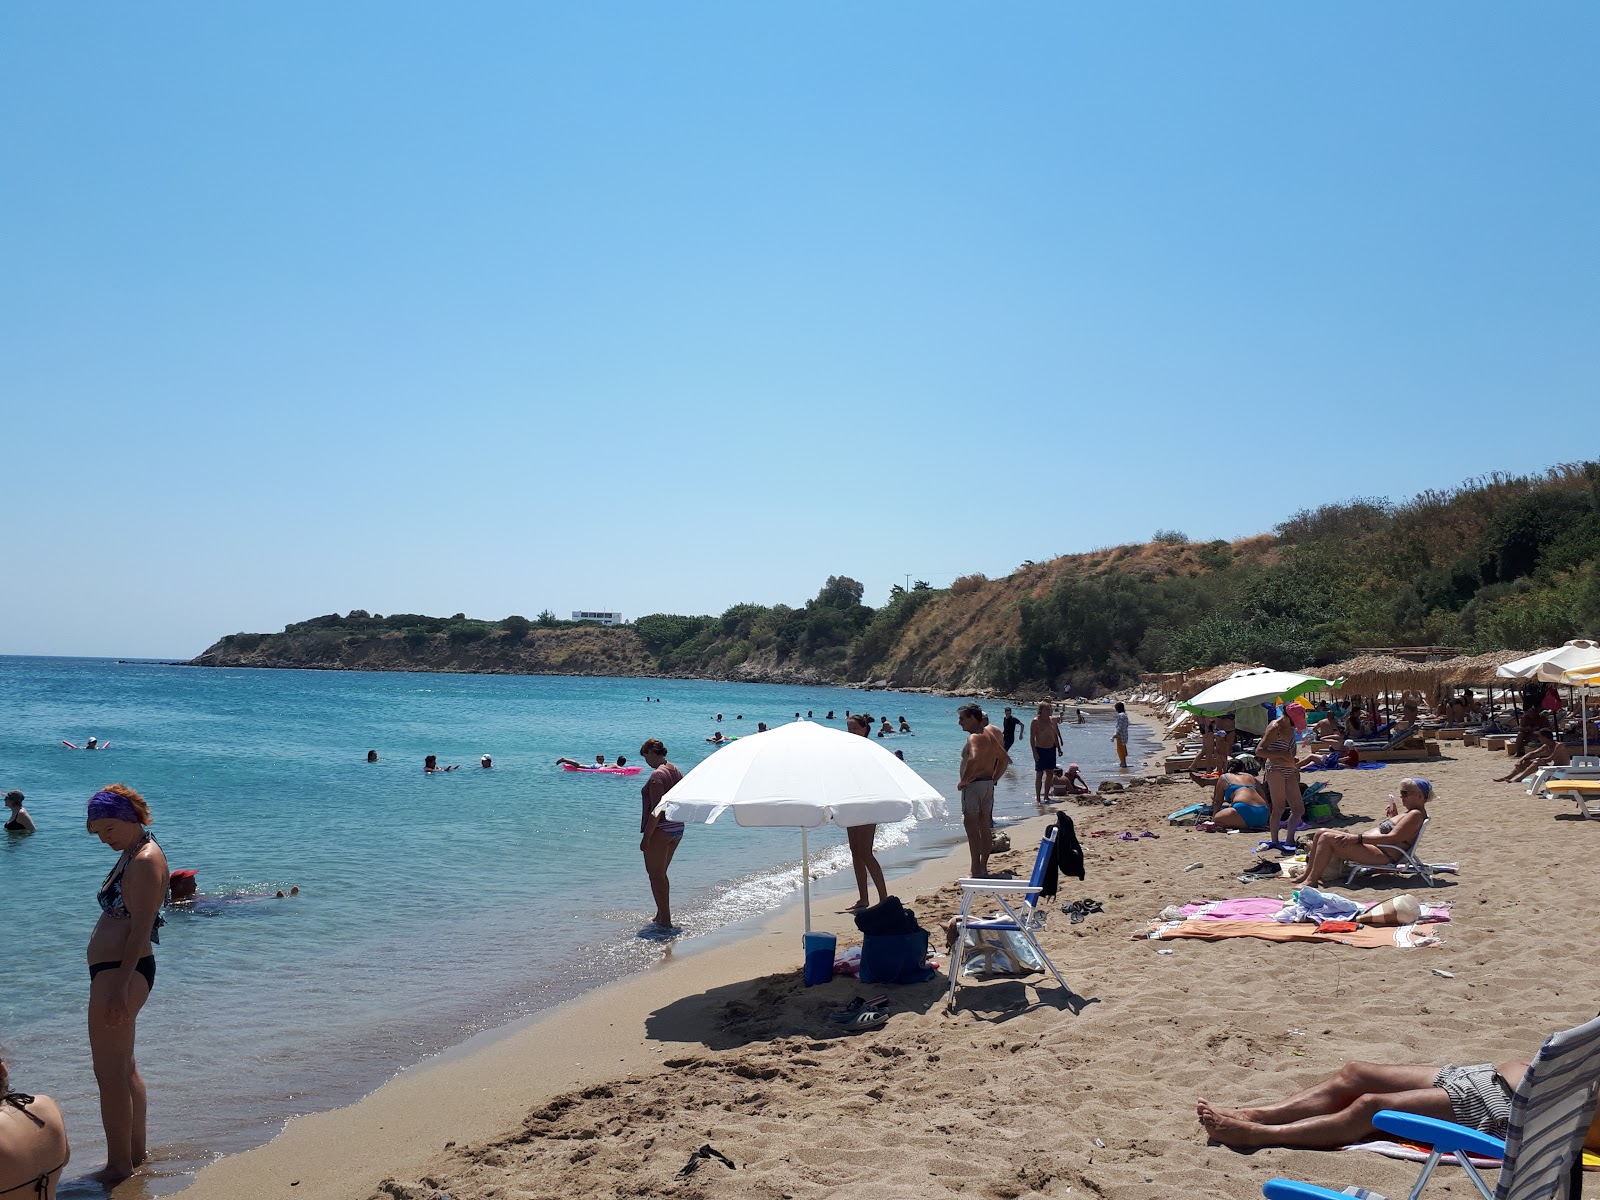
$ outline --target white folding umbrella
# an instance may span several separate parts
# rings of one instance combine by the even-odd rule
[[[1574,639],[1554,648],[1545,650],[1505,664],[1497,668],[1496,674],[1502,678],[1539,680],[1557,682],[1562,672],[1581,670],[1586,665],[1600,661],[1600,643],[1587,639]]]
[[[807,830],[831,823],[842,827],[893,822],[911,816],[921,820],[945,814],[945,799],[900,759],[873,740],[803,720],[739,739],[697,765],[665,795],[654,811],[669,820],[709,824],[729,810],[742,827],[800,827],[805,927],[810,932],[810,899]]]
[[[1591,651],[1592,657],[1585,661],[1565,668],[1552,681],[1576,687],[1580,698],[1583,754],[1588,756],[1589,750],[1587,699],[1593,689],[1600,685],[1600,646]],[[1548,678],[1547,667],[1540,670],[1540,678]]]
[[[1544,650],[1498,667],[1496,674],[1504,678],[1534,680],[1557,683],[1584,684],[1587,677],[1600,672],[1600,644],[1590,639],[1573,639],[1556,648]],[[1581,693],[1584,754],[1588,754],[1587,717],[1587,685]]]
[[[1311,690],[1339,687],[1343,680],[1330,680],[1262,667],[1235,672],[1226,679],[1206,689],[1187,701],[1180,703],[1178,707],[1202,715],[1220,715],[1239,707],[1270,701],[1282,696],[1287,702]]]

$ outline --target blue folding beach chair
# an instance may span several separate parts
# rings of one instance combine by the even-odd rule
[[[948,1007],[953,1009],[966,945],[967,930],[1005,932],[1018,934],[1054,976],[1063,989],[1070,989],[1037,940],[1034,932],[1043,926],[1046,914],[1038,909],[1046,864],[1055,843],[1058,827],[1052,824],[1043,835],[1028,883],[990,878],[979,879],[965,878],[958,881],[962,891],[962,903],[954,947],[950,957]],[[987,919],[972,916],[970,911],[973,899],[990,894],[1000,906],[1003,914]]]
[[[1600,1085],[1600,1021],[1600,1017],[1546,1040],[1515,1092],[1507,1131],[1504,1140],[1451,1122],[1387,1109],[1374,1114],[1373,1125],[1386,1132],[1434,1146],[1409,1197],[1416,1200],[1443,1155],[1453,1156],[1484,1200],[1575,1200],[1580,1193],[1583,1142],[1595,1114]],[[1272,1179],[1262,1187],[1267,1200],[1345,1200],[1351,1194],[1286,1179]],[[1503,1159],[1496,1187],[1492,1191],[1468,1158],[1468,1154]]]

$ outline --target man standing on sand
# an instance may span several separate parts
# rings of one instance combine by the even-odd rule
[[[968,840],[972,878],[986,878],[993,837],[992,826],[995,782],[1009,764],[1009,758],[1004,749],[1001,736],[988,724],[986,715],[977,703],[967,703],[958,709],[958,724],[968,735],[961,754],[958,788],[961,792],[963,821]]]
[[[671,919],[668,868],[683,835],[685,824],[656,816],[654,810],[672,787],[682,779],[682,772],[667,760],[667,749],[659,739],[652,738],[643,743],[639,753],[653,770],[642,788],[641,849],[656,909],[652,923],[663,930],[675,930]]]
[[[1008,755],[1014,743],[1018,732],[1024,723],[1012,714],[1012,707],[1006,707],[1004,711],[1003,728],[1003,745]]]
[[[1057,767],[1057,756],[1062,747],[1062,736],[1050,702],[1039,704],[1036,718],[1029,723],[1029,735],[1035,766],[1035,802],[1041,804],[1045,802]]]
[[[1127,766],[1128,743],[1129,737],[1129,719],[1123,702],[1115,703],[1116,720],[1114,738],[1121,769],[1126,770]]]

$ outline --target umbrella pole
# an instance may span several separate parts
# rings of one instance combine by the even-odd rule
[[[801,826],[802,852],[802,885],[804,909],[804,933],[811,933],[811,902],[809,881],[808,838],[806,827]]]

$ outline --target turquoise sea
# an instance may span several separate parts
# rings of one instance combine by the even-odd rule
[[[146,795],[171,866],[199,870],[200,902],[167,914],[155,991],[139,1022],[139,1061],[151,1094],[152,1195],[175,1190],[205,1161],[268,1141],[291,1115],[352,1103],[405,1065],[658,960],[664,947],[639,935],[652,909],[636,843],[642,778],[571,775],[552,766],[556,756],[631,758],[646,737],[660,737],[685,772],[715,750],[704,741],[717,727],[734,734],[832,709],[841,728],[846,709],[906,717],[916,734],[884,740],[952,799],[961,735],[954,718],[959,699],[912,694],[675,680],[206,669],[104,660],[0,657],[0,789],[20,788],[40,832],[30,837],[0,836],[0,1043],[18,1088],[52,1094],[65,1108],[75,1153],[69,1179],[104,1162],[96,1096],[83,1029],[87,984],[84,949],[97,914],[94,894],[115,856],[83,829],[84,800],[100,786],[121,780]],[[691,827],[673,864],[674,914],[685,930],[680,949],[796,898],[799,889],[798,834],[725,823]],[[880,827],[881,856],[892,873],[960,841],[959,803],[946,821]],[[850,928],[834,898],[850,881],[842,831],[825,829],[812,838],[814,870],[836,873],[819,891],[819,928]],[[1107,720],[1067,728],[1069,752],[1093,780],[1115,772]],[[997,792],[997,817],[1033,814],[1031,770],[1014,770]],[[429,777],[420,768],[428,752],[462,770]],[[92,735],[111,747],[93,754],[64,747]]]

